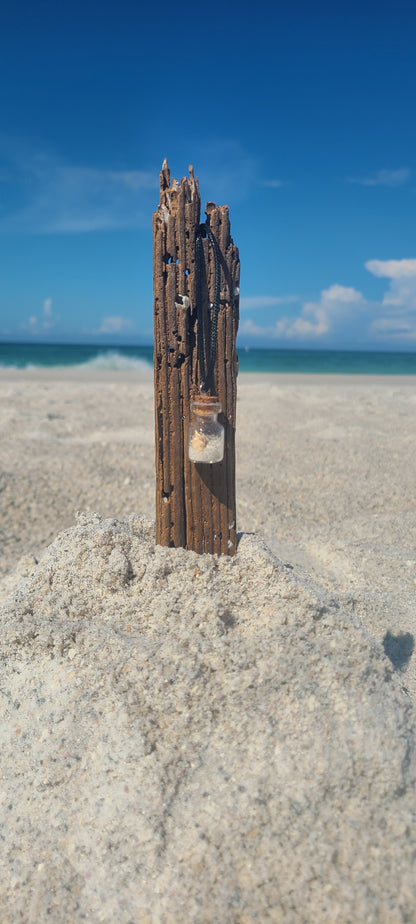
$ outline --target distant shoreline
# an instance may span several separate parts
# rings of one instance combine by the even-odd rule
[[[294,376],[316,375],[341,377],[367,376],[397,377],[407,376],[416,378],[416,353],[400,352],[306,349],[298,349],[241,347],[237,343],[237,350],[240,372],[253,375],[273,374]],[[75,377],[84,379],[90,373],[116,373],[120,382],[122,374],[151,374],[153,367],[153,346],[145,346],[46,344],[10,344],[0,343],[0,371],[19,370],[36,374],[44,369],[63,376],[63,370],[74,370]]]
[[[0,382],[21,383],[32,381],[50,383],[60,382],[107,383],[112,384],[131,383],[153,383],[153,371],[150,365],[146,368],[125,370],[119,369],[97,369],[85,364],[84,366],[32,367],[24,369],[0,367]],[[396,374],[389,374],[285,372],[245,372],[239,372],[238,381],[252,386],[258,385],[305,386],[315,385],[324,386],[385,386],[416,387],[416,375]]]

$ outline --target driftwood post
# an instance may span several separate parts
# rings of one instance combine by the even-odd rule
[[[189,167],[189,177],[170,183],[170,172],[165,159],[160,176],[160,204],[153,217],[154,332],[155,339],[154,360],[156,446],[156,543],[165,546],[182,547],[199,552],[235,555],[237,546],[235,480],[236,385],[237,371],[236,339],[238,320],[240,264],[238,250],[231,238],[228,206],[206,205],[206,219],[219,247],[221,264],[221,286],[217,341],[217,356],[211,392],[219,399],[222,410],[219,419],[225,430],[224,461],[215,464],[193,463],[187,458],[187,440],[191,401],[198,396],[201,382],[197,353],[198,322],[197,317],[196,238],[200,222],[200,199],[198,181]],[[209,330],[211,305],[214,299],[214,253],[209,241],[203,239],[204,269],[201,288],[204,322]]]

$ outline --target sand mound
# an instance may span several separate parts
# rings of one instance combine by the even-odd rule
[[[303,574],[281,563],[256,536],[242,536],[236,559],[221,559],[154,547],[153,526],[138,516],[119,521],[81,514],[77,526],[60,534],[25,578],[18,574],[1,613],[1,762],[3,781],[1,796],[0,907],[12,922],[53,921],[71,924],[85,919],[122,924],[141,922],[338,922],[394,922],[414,920],[416,893],[412,856],[415,851],[415,732],[410,703],[383,654],[356,620]]]

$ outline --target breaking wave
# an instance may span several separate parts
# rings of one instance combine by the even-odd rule
[[[80,364],[84,368],[89,368],[94,370],[141,371],[149,371],[152,365],[152,359],[142,358],[125,355],[115,350],[110,352],[106,351],[99,354]]]

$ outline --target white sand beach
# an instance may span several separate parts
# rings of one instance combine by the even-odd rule
[[[265,539],[277,556],[312,574],[361,617],[368,630],[381,640],[387,634],[416,634],[416,384],[415,377],[249,374],[239,376],[237,436],[237,495],[239,532],[254,532]],[[14,570],[21,556],[38,556],[59,531],[74,524],[75,510],[89,510],[118,518],[135,512],[154,519],[154,450],[153,383],[151,373],[93,371],[70,368],[65,370],[0,371],[1,476],[2,480],[0,575]],[[416,693],[415,675],[409,662],[406,681]]]
[[[237,452],[237,504],[240,545],[235,560],[153,548],[154,457],[152,373],[2,371],[0,375],[0,588],[3,656],[1,745],[3,786],[0,813],[7,848],[0,863],[0,903],[5,921],[202,922],[416,922],[415,828],[411,820],[415,805],[416,581],[416,378],[242,374],[238,383]]]

